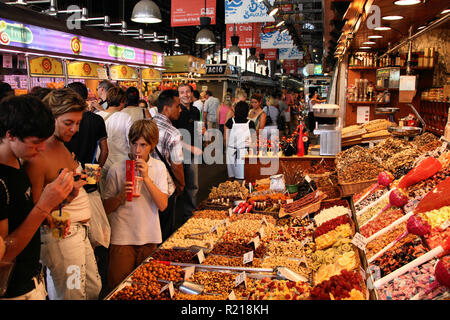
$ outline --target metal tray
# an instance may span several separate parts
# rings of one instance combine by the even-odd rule
[[[393,127],[391,126],[387,128],[389,132],[396,136],[416,136],[422,133],[422,128],[418,127],[411,127],[407,126],[401,127]]]
[[[382,107],[384,108],[376,108],[375,110],[375,114],[386,114],[388,115],[393,114],[399,111],[401,109],[399,108],[393,108],[385,107],[387,108]]]

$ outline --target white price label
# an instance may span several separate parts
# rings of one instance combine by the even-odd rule
[[[262,221],[261,223],[266,225],[267,227],[269,225],[265,217],[264,218],[263,216]]]
[[[227,298],[229,300],[237,300],[237,298],[235,294],[234,290],[232,290]]]
[[[229,208],[228,212],[230,217],[233,215],[233,211],[232,208]]]
[[[235,280],[235,287],[237,287],[242,283],[244,283],[245,287],[246,285],[246,275],[245,271],[239,274],[238,275]]]
[[[215,225],[211,228],[210,233],[212,233],[216,232],[218,235],[218,227],[219,226]]]
[[[245,264],[253,262],[254,252],[252,251],[249,252],[244,254],[243,257],[243,264]]]
[[[173,282],[169,282],[169,283],[165,285],[165,286],[161,288],[160,293],[160,294],[167,290],[169,290],[170,299],[171,298],[173,298],[175,292]]]
[[[203,264],[201,263],[205,260],[205,256],[203,251],[202,249],[197,253],[197,257],[198,259],[200,264]]]
[[[286,201],[286,205],[287,204],[293,203],[293,199],[287,199]]]
[[[305,175],[305,180],[309,183],[311,183],[312,180],[311,179],[309,176],[310,175]]]
[[[368,272],[372,275],[374,282],[379,281],[377,280],[381,279],[381,272],[380,267],[379,267],[375,265],[370,265],[368,268]]]
[[[191,278],[195,272],[195,266],[191,266],[183,269],[185,273],[184,276],[184,280],[187,280]]]
[[[261,226],[258,232],[262,240],[262,238],[263,238],[265,233],[264,232],[264,228],[265,227]]]
[[[367,238],[366,238],[362,235],[360,233],[356,233],[352,240],[352,244],[353,244],[359,248],[360,249],[364,251],[367,243]]]
[[[254,244],[254,249],[256,250],[260,245],[260,239],[257,235],[257,237],[254,237],[249,243],[249,244],[252,243]]]
[[[364,281],[365,279],[366,281],[366,273],[362,266],[360,266],[360,273]]]
[[[447,220],[447,221],[442,224],[441,225],[441,229],[443,230],[447,229],[450,225],[450,219]]]

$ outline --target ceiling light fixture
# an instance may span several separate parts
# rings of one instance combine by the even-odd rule
[[[377,43],[372,41],[367,41],[362,43],[364,44],[362,45],[373,45]]]
[[[392,29],[391,27],[385,26],[381,26],[379,27],[375,27],[374,30],[379,31],[388,31]]]
[[[450,12],[450,9],[446,9],[442,11],[441,14],[446,14]]]
[[[363,46],[361,47],[359,48],[361,49],[373,49],[371,47]]]
[[[259,55],[260,59],[258,62],[257,66],[260,67],[265,67],[267,66],[267,62],[263,59],[265,59],[265,55],[264,53],[260,53]]]
[[[268,15],[270,16],[274,16],[279,10],[279,8],[277,7],[272,7],[270,10]]]
[[[206,0],[205,0],[204,11],[204,16],[200,16],[200,31],[197,33],[195,41],[196,44],[204,45],[208,45],[215,44],[216,40],[213,32],[206,27],[211,24],[211,18],[206,16],[207,8]]]
[[[393,15],[391,16],[386,16],[382,17],[383,20],[392,21],[400,20],[404,18],[403,16],[399,16]]]
[[[421,0],[398,0],[393,2],[395,3],[393,4],[400,6],[406,6],[419,4],[423,1]]]
[[[159,8],[153,1],[149,0],[140,0],[134,7],[132,12],[131,21],[139,23],[157,23],[162,22],[161,14]]]
[[[380,35],[379,35],[371,35],[367,37],[370,39],[380,39],[384,37]]]
[[[256,48],[253,47],[249,49],[250,53],[250,55],[247,59],[247,63],[257,63],[258,61],[258,59],[256,55]]]
[[[285,24],[285,21],[283,20],[279,22],[279,24],[278,22],[276,26],[277,28],[280,27]]]

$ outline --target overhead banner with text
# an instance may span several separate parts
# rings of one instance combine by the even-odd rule
[[[274,31],[265,33],[261,33],[261,48],[266,49],[272,49],[289,48],[289,49],[294,47],[294,44],[292,39],[288,32],[282,33],[281,33],[278,30]]]
[[[283,67],[285,74],[292,74],[296,75],[298,72],[298,61],[296,60],[284,60],[283,65]]]
[[[171,27],[190,26],[196,26],[200,25],[200,17],[205,14],[205,0],[171,0]],[[206,16],[210,17],[212,25],[216,24],[216,0],[206,0]]]
[[[236,28],[235,34],[239,37],[239,46],[241,49],[245,49],[254,47],[259,49],[261,45],[260,43],[261,23],[252,23],[250,24],[235,24],[237,25],[232,24],[226,25],[226,48],[230,48],[232,44],[231,43],[231,38],[234,34],[234,29]]]
[[[291,59],[303,59],[303,51],[301,51],[295,46],[292,48],[283,48],[279,49],[279,58],[280,60]]]
[[[277,49],[265,49],[257,48],[256,55],[259,59],[259,54],[261,53],[265,54],[265,56],[264,60],[269,60],[276,61],[277,59]]]
[[[263,2],[258,2],[255,0],[225,0],[225,24],[243,23],[264,22],[272,22],[276,20],[273,17],[268,15],[267,8]],[[268,0],[272,6],[276,0]]]

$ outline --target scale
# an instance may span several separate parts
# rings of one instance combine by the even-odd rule
[[[400,126],[396,127],[392,126],[388,127],[388,131],[394,135],[394,136],[405,137],[406,140],[409,137],[413,137],[425,132],[426,124],[415,108],[412,104],[408,104],[422,124],[422,128],[420,127],[405,126],[401,127]]]
[[[316,128],[313,133],[320,136],[320,155],[324,156],[329,155],[335,155],[341,151],[341,135],[339,112],[339,106],[334,104],[317,104],[313,106],[314,115],[316,122]]]

